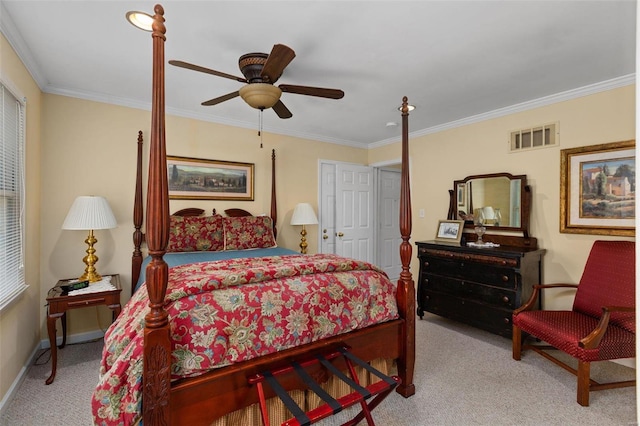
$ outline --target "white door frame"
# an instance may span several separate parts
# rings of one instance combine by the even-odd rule
[[[374,186],[373,193],[372,195],[375,208],[372,213],[372,217],[376,224],[378,223],[378,211],[379,207],[378,202],[378,189],[379,182],[378,177],[379,169],[385,167],[401,164],[401,158],[397,158],[395,159],[387,160],[370,164],[369,166],[373,168]],[[331,160],[318,159],[318,207],[321,208],[322,204],[322,175],[322,164],[330,164],[334,165],[341,164],[346,164],[363,165],[361,164]],[[378,242],[377,240],[379,235],[378,226],[374,226],[373,239],[375,245],[374,254],[374,264],[378,262]],[[322,224],[321,222],[317,228],[317,251],[318,253],[322,251]],[[409,160],[409,166],[411,163],[411,157]]]

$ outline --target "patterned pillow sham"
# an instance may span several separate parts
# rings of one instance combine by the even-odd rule
[[[244,217],[224,217],[225,250],[240,250],[262,248],[276,247],[276,242],[274,237],[271,218],[266,216],[248,216]]]
[[[219,251],[224,250],[224,234],[223,219],[221,216],[189,217],[171,216],[170,221],[170,231],[167,252],[213,251]]]

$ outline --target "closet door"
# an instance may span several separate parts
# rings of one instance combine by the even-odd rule
[[[336,164],[322,162],[320,165],[320,187],[319,220],[319,229],[320,253],[325,253],[336,254],[336,249],[335,221],[336,213]]]
[[[366,166],[343,164],[336,164],[336,203],[335,240],[336,254],[363,261],[374,262],[374,197],[373,168]]]
[[[402,241],[399,226],[399,221],[400,211],[399,206],[401,179],[401,173],[397,170],[380,169],[378,175],[378,203],[377,213],[379,225],[377,236],[377,246],[378,256],[377,265],[381,267],[394,282],[399,278],[402,266],[400,260],[399,247]]]

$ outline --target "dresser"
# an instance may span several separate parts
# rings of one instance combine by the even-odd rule
[[[541,283],[544,249],[504,246],[489,248],[476,248],[459,245],[451,245],[433,241],[416,242],[418,248],[417,253],[420,262],[417,295],[417,314],[422,319],[425,311],[465,323],[505,337],[512,337],[512,311],[528,300],[532,293],[532,285]]]

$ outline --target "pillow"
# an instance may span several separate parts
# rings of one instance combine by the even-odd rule
[[[212,251],[220,251],[224,249],[224,237],[222,217],[217,215],[216,216],[196,217],[191,217],[171,216],[170,221],[169,242],[166,252]]]
[[[224,217],[225,243],[225,250],[240,250],[262,248],[276,247],[276,243],[273,232],[272,219],[267,216],[248,216],[244,217]]]

